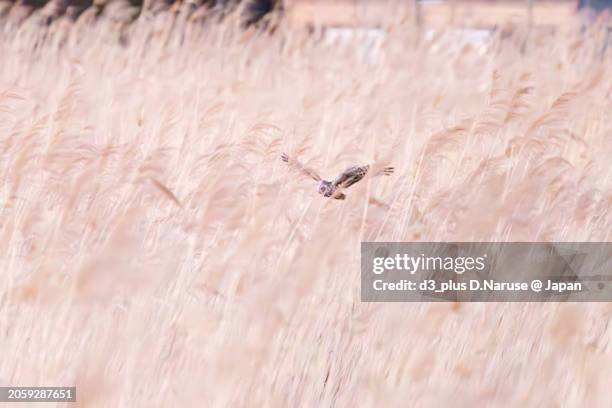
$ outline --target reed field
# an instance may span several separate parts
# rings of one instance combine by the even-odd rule
[[[410,17],[389,9],[389,23],[375,40],[365,31],[330,39],[322,30],[299,30],[280,22],[274,33],[238,29],[231,19],[200,25],[169,13],[140,17],[130,25],[84,14],[75,22],[60,19],[45,27],[33,18],[19,24],[0,19],[0,345],[0,385],[77,386],[77,402],[58,407],[393,407],[612,406],[612,306],[608,303],[368,303],[360,302],[360,242],[366,241],[609,241],[612,237],[612,49],[604,50],[598,24],[581,31],[579,23],[552,31],[509,26],[478,40],[459,30],[415,30]],[[350,165],[372,163],[396,167],[391,177],[368,177],[346,191],[346,200],[329,200],[316,193],[316,182],[300,176],[279,158],[284,151],[331,179]]]

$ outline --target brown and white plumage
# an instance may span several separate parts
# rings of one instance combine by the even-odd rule
[[[297,170],[303,175],[307,176],[318,182],[317,192],[325,197],[344,200],[347,196],[341,191],[363,179],[371,169],[371,165],[357,166],[353,166],[347,169],[332,181],[323,180],[315,171],[305,166],[297,160],[288,156],[287,154],[283,153],[280,158],[292,167]],[[373,173],[373,176],[389,175],[394,172],[394,167],[385,167]]]

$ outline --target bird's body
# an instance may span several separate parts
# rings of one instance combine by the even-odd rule
[[[347,196],[341,191],[351,186],[364,178],[370,169],[370,165],[358,166],[354,166],[350,167],[340,174],[337,178],[332,181],[324,180],[313,170],[306,167],[297,160],[289,158],[289,156],[283,153],[281,156],[282,160],[298,170],[303,174],[318,182],[317,191],[324,197],[344,200]],[[374,176],[383,175],[389,175],[393,173],[394,167],[384,167],[383,169],[375,173]]]

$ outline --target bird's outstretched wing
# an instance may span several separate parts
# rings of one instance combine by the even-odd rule
[[[286,153],[281,154],[281,159],[293,168],[297,170],[304,175],[316,181],[321,181],[321,177],[317,173],[316,171],[305,166],[299,161],[293,158],[290,158]]]
[[[333,182],[334,186],[338,188],[347,188],[351,186],[364,178],[372,166],[366,165],[364,166],[354,166],[347,169],[336,178]],[[394,167],[385,167],[380,169],[375,169],[373,176],[388,175],[392,174],[394,171]]]
[[[361,180],[367,173],[369,169],[368,165],[364,166],[354,166],[347,169],[342,173],[333,181],[333,185],[338,188],[347,188],[351,186]]]

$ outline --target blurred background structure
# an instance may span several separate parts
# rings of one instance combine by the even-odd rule
[[[510,23],[521,23],[527,21],[531,16],[536,24],[544,25],[555,24],[562,24],[575,17],[578,6],[577,1],[567,0],[553,1],[501,0],[450,0],[446,1],[419,1],[414,3],[416,22],[421,25],[431,28],[450,25],[461,25],[475,27],[487,27]],[[293,0],[292,19],[297,22],[314,22],[327,25],[351,25],[355,24],[373,26],[377,26],[382,24],[381,18],[385,15],[384,10],[389,5],[387,1],[341,0],[327,2],[320,0]],[[327,12],[321,11],[328,8]]]

